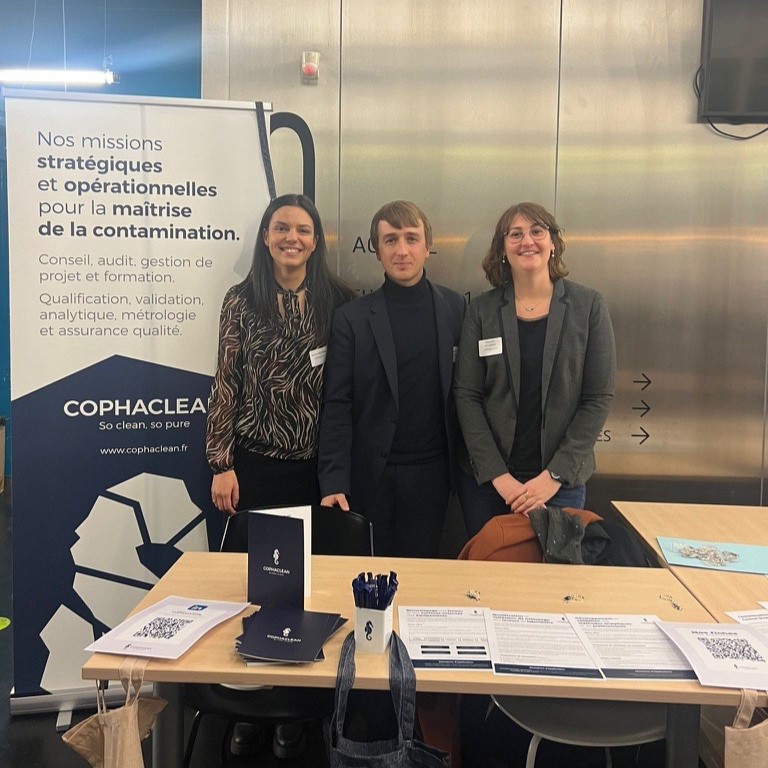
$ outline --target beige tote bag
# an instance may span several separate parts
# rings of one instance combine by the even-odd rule
[[[742,690],[742,699],[732,726],[725,726],[724,763],[726,768],[763,768],[768,765],[768,713],[762,708],[756,708],[758,692],[754,690]]]
[[[125,705],[113,710],[107,710],[101,681],[97,682],[97,713],[72,727],[62,737],[63,741],[84,757],[95,768],[144,768],[141,741],[148,736],[158,715],[166,705],[165,700],[152,696],[139,696],[148,659],[126,658],[120,668],[121,681],[126,693]]]

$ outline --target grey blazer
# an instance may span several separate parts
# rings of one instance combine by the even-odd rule
[[[614,392],[616,358],[614,337],[606,302],[597,291],[561,278],[555,283],[547,324],[542,371],[542,418],[541,451],[543,467],[561,477],[565,486],[584,484],[595,470],[594,445],[606,420]],[[481,484],[507,472],[515,431],[520,383],[520,353],[513,285],[496,288],[472,300],[465,315],[455,373],[454,394],[459,421],[469,455],[458,456],[460,465]],[[499,353],[480,357],[478,341],[500,338]]]

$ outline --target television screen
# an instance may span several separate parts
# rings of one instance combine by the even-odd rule
[[[768,123],[768,0],[705,0],[702,43],[702,69],[700,81],[699,119],[736,123]]]

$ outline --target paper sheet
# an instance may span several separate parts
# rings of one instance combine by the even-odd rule
[[[695,673],[683,654],[658,625],[658,617],[650,615],[567,614],[568,619],[583,642],[587,650],[607,679],[695,679]]]
[[[752,688],[764,690],[768,687],[768,641],[752,628],[738,624],[689,624],[673,622],[660,622],[659,625],[677,645],[691,664],[701,684],[721,687]]]
[[[491,669],[490,649],[486,630],[485,609],[478,607],[440,607],[398,606],[400,636],[406,646],[415,668]]]
[[[495,674],[506,674],[592,678],[602,678],[602,674],[584,647],[577,633],[563,614],[489,611],[488,630]]]
[[[127,619],[87,647],[86,651],[167,659],[177,659],[213,627],[243,611],[251,604],[170,596]]]

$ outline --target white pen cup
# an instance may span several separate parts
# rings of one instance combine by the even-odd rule
[[[355,607],[355,646],[356,652],[376,653],[384,653],[390,641],[393,629],[393,605],[391,604],[383,610]]]

